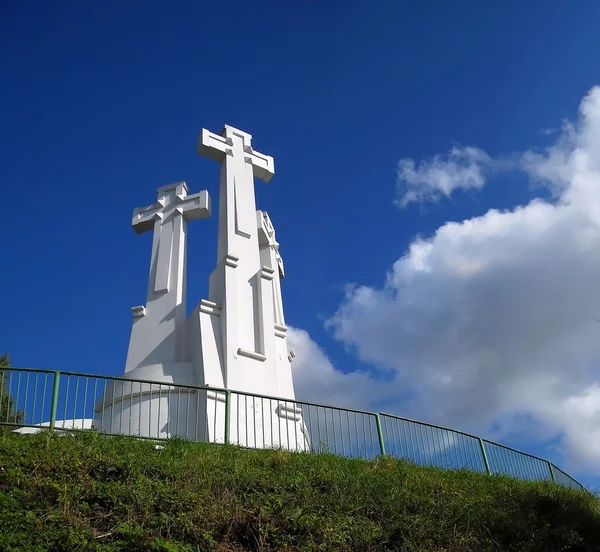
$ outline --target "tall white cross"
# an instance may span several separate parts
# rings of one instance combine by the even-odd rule
[[[201,324],[204,331],[202,350],[204,375],[218,386],[253,393],[282,397],[293,400],[294,392],[281,295],[280,279],[283,275],[283,266],[273,226],[267,214],[256,210],[254,177],[268,182],[274,174],[274,163],[272,157],[254,151],[251,144],[251,135],[226,125],[220,136],[203,129],[199,141],[198,153],[221,163],[219,206],[219,220],[217,265],[210,278],[209,289],[209,310],[200,311]],[[262,429],[271,435],[284,433],[298,435],[300,439],[283,446],[305,450],[306,446],[300,408],[261,402],[257,411],[246,405],[233,407],[232,417],[240,416],[242,427],[251,420],[261,419]],[[232,442],[244,443],[244,427],[238,428],[238,435],[232,437]],[[277,440],[271,437],[270,445],[275,445]],[[220,347],[214,347],[215,341]]]
[[[217,266],[211,275],[209,286],[209,299],[221,309],[221,321],[223,340],[224,373],[228,379],[226,384],[235,388],[236,373],[245,370],[243,363],[265,362],[264,345],[264,319],[262,315],[268,308],[262,306],[262,265],[259,247],[254,182],[254,176],[268,182],[274,174],[274,162],[272,157],[254,151],[251,144],[252,136],[226,124],[220,136],[203,128],[199,140],[198,154],[217,160],[221,165],[219,203]],[[244,357],[244,361],[238,361],[240,355]],[[272,325],[267,331],[272,333]],[[263,276],[268,279],[270,273]]]
[[[185,307],[186,221],[210,217],[210,198],[207,190],[189,196],[186,182],[179,182],[158,188],[158,199],[153,205],[135,209],[133,214],[132,225],[136,233],[142,233],[150,230],[154,230],[146,306],[132,307],[134,321],[129,346],[125,371],[129,372],[141,366],[154,365],[163,365],[181,361],[183,354],[183,326],[185,322]]]
[[[232,229],[237,235],[247,238],[255,234],[256,229],[254,189],[253,178],[256,177],[268,183],[274,174],[274,161],[272,157],[254,151],[251,144],[252,136],[226,124],[220,136],[203,128],[198,149],[199,154],[222,163],[222,170],[221,183],[226,182],[225,190],[221,190],[220,203],[225,199],[229,202],[233,200],[234,210],[231,214],[234,218],[234,226],[226,229],[221,227],[222,223],[220,216],[219,227],[219,234],[225,232],[229,235]],[[220,214],[227,207],[220,204]],[[219,249],[222,249],[222,240],[219,239]]]
[[[244,161],[252,165],[254,176],[268,183],[274,174],[274,161],[272,157],[254,151],[251,145],[252,136],[247,133],[233,127],[229,125],[225,125],[220,135],[215,134],[206,129],[202,129],[201,142],[199,146],[199,154],[206,156],[220,162],[223,160],[225,155],[243,154]],[[238,136],[241,140],[241,151],[237,148],[233,138]]]
[[[158,189],[158,199],[153,205],[134,209],[132,224],[135,231],[139,234],[154,229],[152,263],[155,267],[154,286],[150,280],[148,291],[148,299],[156,293],[168,292],[173,270],[173,254],[174,244],[178,249],[184,244],[174,243],[174,237],[182,218],[187,221],[210,217],[210,199],[207,190],[191,195],[187,195],[188,190],[186,182],[179,182],[162,187]],[[150,276],[152,281],[152,267]]]

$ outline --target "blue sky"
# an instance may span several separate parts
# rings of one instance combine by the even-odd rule
[[[418,235],[431,239],[446,223],[484,216],[491,208],[511,211],[538,196],[554,207],[561,200],[547,173],[515,161],[534,149],[551,158],[549,147],[562,141],[562,119],[585,123],[578,111],[581,101],[600,80],[596,60],[600,45],[600,3],[581,0],[568,7],[559,1],[501,2],[432,2],[304,0],[223,3],[99,2],[7,2],[0,9],[0,43],[4,85],[0,90],[0,143],[5,230],[0,238],[6,266],[0,277],[3,311],[0,348],[11,354],[14,365],[118,375],[123,371],[131,321],[130,306],[144,303],[151,235],[137,236],[130,227],[132,208],[153,203],[157,186],[186,179],[192,193],[206,188],[217,201],[218,165],[195,155],[197,136],[202,126],[217,132],[227,123],[252,133],[256,150],[275,157],[276,175],[269,185],[257,181],[257,207],[270,212],[287,269],[283,292],[288,324],[298,329],[312,366],[363,377],[343,380],[350,390],[347,395],[314,393],[318,398],[381,406],[476,430],[568,463],[590,483],[600,469],[600,450],[591,449],[551,412],[555,398],[566,409],[596,385],[597,348],[586,341],[576,388],[560,402],[553,391],[532,410],[514,394],[478,423],[480,404],[460,412],[461,393],[486,397],[479,387],[447,388],[457,399],[446,404],[424,389],[428,379],[411,377],[438,362],[430,356],[443,315],[427,304],[431,317],[419,326],[430,341],[406,358],[375,338],[367,344],[364,335],[408,336],[413,307],[393,308],[383,331],[359,325],[381,313],[403,293],[409,299],[432,283],[408,278],[398,287],[385,282],[406,269],[396,264]],[[188,309],[207,294],[207,279],[216,257],[216,219],[190,224],[188,252]],[[472,185],[459,169],[450,192],[398,206],[407,187],[439,190],[440,171],[469,167],[483,178],[481,185]],[[523,266],[490,264],[496,275],[509,268],[488,293],[500,296]],[[593,265],[583,303],[597,308],[577,314],[588,323],[593,312],[600,316],[600,296],[593,286]],[[566,289],[560,281],[540,299],[542,304],[552,303]],[[461,150],[453,156],[449,149],[468,146],[486,153],[488,161]],[[398,162],[411,159],[416,173],[398,176]],[[367,313],[357,292],[343,292],[350,282],[372,302]],[[507,359],[489,341],[475,350]],[[571,323],[570,336],[600,332]],[[498,394],[521,374],[512,379],[492,378]],[[479,328],[487,322],[478,315],[479,302],[468,313]],[[312,394],[308,368],[301,383],[303,393]],[[523,240],[512,234],[505,251],[514,251]],[[565,259],[578,275],[589,268],[576,269],[581,257]],[[378,395],[380,377],[394,393]],[[533,358],[523,352],[514,362],[525,366]],[[553,313],[532,322],[538,332]],[[481,281],[471,281],[461,292],[473,293]],[[600,415],[592,406],[586,422]],[[493,373],[508,373],[500,361]],[[555,272],[540,259],[543,273]],[[547,251],[536,241],[530,251]],[[444,302],[457,288],[448,287]],[[544,387],[532,379],[533,390]]]

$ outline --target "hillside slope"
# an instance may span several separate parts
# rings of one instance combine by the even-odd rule
[[[0,435],[0,551],[108,551],[299,550],[330,551],[340,550],[465,551],[600,551],[600,512],[597,499],[586,493],[579,493],[549,484],[536,484],[472,473],[422,468],[387,458],[369,462],[324,455],[293,454],[280,451],[259,451],[174,440],[157,449],[152,442],[86,432],[73,437],[58,437],[45,433],[32,436]]]

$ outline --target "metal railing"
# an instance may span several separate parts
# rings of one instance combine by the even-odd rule
[[[179,436],[194,441],[235,444],[251,448],[277,448],[316,453],[329,453],[341,456],[368,459],[383,455],[406,460],[418,465],[450,469],[461,469],[534,481],[548,481],[576,489],[584,489],[581,484],[549,461],[470,434],[389,414],[376,413],[230,390],[69,372],[0,367],[0,426],[20,427],[19,432],[38,431],[41,426],[53,430],[97,429],[108,434],[123,434],[155,439]]]

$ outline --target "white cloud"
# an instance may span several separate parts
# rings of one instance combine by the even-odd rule
[[[357,371],[345,374],[335,368],[326,354],[310,337],[305,330],[288,327],[288,346],[296,355],[292,364],[293,375],[296,398],[301,401],[315,402],[335,406],[344,406],[361,410],[375,409],[378,402],[391,394],[396,395],[395,389],[390,390],[387,383],[374,377],[368,372]]]
[[[398,198],[395,203],[403,208],[411,202],[438,201],[442,196],[449,197],[457,188],[468,189],[480,189],[484,186],[486,175],[495,163],[484,151],[475,147],[454,147],[445,155],[438,155],[417,165],[412,159],[406,158],[399,161],[397,168],[397,184]]]
[[[502,438],[525,432],[542,440],[557,438],[571,465],[587,466],[587,470],[600,469],[600,325],[591,318],[600,315],[600,87],[592,89],[581,103],[578,124],[565,126],[555,144],[542,152],[528,152],[521,157],[521,167],[533,178],[549,184],[556,198],[552,203],[539,199],[507,211],[491,210],[478,218],[444,224],[429,239],[416,239],[393,266],[382,287],[352,286],[330,323],[335,337],[354,350],[361,360],[394,370],[396,391],[411,391],[410,415]],[[438,157],[417,167],[411,160],[400,161],[400,178],[407,186],[399,204],[448,195],[457,187],[482,187],[485,170],[494,163],[481,149],[453,150],[447,158]],[[366,393],[375,393],[367,374],[352,376]],[[334,386],[341,377],[329,364],[323,377]]]
[[[555,144],[549,147],[543,152],[528,151],[521,157],[521,167],[533,180],[547,184],[557,197],[569,186],[576,171],[577,158],[576,150],[583,137],[570,122],[565,121],[562,128],[562,132]]]

